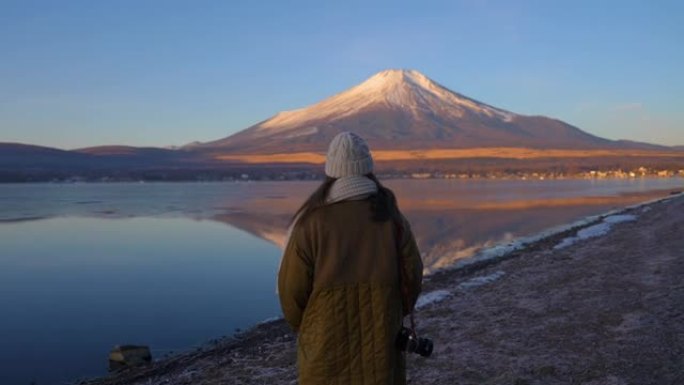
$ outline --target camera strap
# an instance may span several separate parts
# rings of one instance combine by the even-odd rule
[[[414,316],[413,307],[409,303],[409,289],[407,285],[408,279],[403,261],[402,248],[402,242],[405,231],[403,224],[400,222],[396,223],[397,230],[396,243],[397,257],[397,261],[399,273],[398,276],[400,289],[402,296],[402,306],[409,311],[410,324],[410,328],[415,337],[416,331],[416,324]],[[403,325],[403,317],[402,319],[402,327]]]

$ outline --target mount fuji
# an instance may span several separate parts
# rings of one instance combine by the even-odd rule
[[[596,169],[635,169],[641,167],[681,170],[684,160],[683,149],[623,140],[610,140],[593,135],[559,120],[541,116],[522,115],[489,105],[450,90],[415,70],[386,70],[378,73],[356,86],[313,105],[292,111],[285,111],[223,139],[202,143],[194,142],[180,148],[150,148],[106,145],[69,151],[20,143],[0,143],[0,181],[28,181],[111,178],[118,180],[180,180],[240,178],[248,174],[255,177],[278,178],[288,175],[313,175],[320,171],[329,141],[341,131],[355,131],[368,141],[380,171],[395,175],[410,172],[480,172],[555,171],[572,173]]]
[[[450,90],[415,70],[387,70],[378,73],[356,86],[308,107],[279,113],[272,117],[226,138],[204,143],[194,143],[185,148],[223,153],[258,154],[324,151],[329,141],[340,131],[354,131],[366,139],[373,150],[408,150],[510,147],[541,149],[653,149],[662,147],[643,143],[609,140],[590,134],[559,120],[546,117],[521,115],[486,104]]]

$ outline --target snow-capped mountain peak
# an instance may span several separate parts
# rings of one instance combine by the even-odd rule
[[[492,117],[497,117],[509,121],[515,114],[485,104],[452,91],[432,80],[417,70],[407,70],[393,69],[379,72],[358,86],[350,90],[349,93],[355,93],[359,96],[367,97],[375,95],[379,98],[384,98],[385,102],[401,107],[431,109],[447,107],[462,107],[454,109],[459,116],[466,112],[481,114]]]
[[[309,107],[295,110],[281,112],[269,120],[260,125],[259,131],[280,132],[285,131],[294,126],[298,126],[307,121],[316,121],[322,119],[340,119],[373,106],[382,105],[397,109],[402,109],[414,115],[423,112],[431,111],[449,115],[454,118],[460,118],[467,114],[475,114],[485,117],[510,121],[515,114],[482,103],[451,91],[435,82],[416,70],[403,70],[393,69],[380,72],[372,76],[362,83],[348,90],[333,96]]]
[[[354,131],[362,135],[376,149],[455,148],[478,147],[526,147],[563,148],[576,147],[591,148],[610,145],[609,141],[586,133],[577,128],[557,120],[541,117],[519,115],[478,101],[452,91],[415,70],[392,69],[377,73],[358,85],[315,104],[299,109],[281,112],[270,118],[226,138],[202,144],[199,148],[211,148],[226,152],[253,153],[316,151],[324,149],[332,138],[341,131]]]

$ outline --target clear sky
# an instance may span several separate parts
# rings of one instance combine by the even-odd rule
[[[107,144],[164,146],[219,139],[282,111],[306,106],[361,82],[374,73],[389,68],[413,68],[453,90],[495,106],[519,113],[556,117],[599,136],[684,146],[684,1],[645,1],[534,1],[386,1],[179,1],[167,0],[65,1],[0,0],[0,140],[70,148]]]

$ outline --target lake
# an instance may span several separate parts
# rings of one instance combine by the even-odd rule
[[[275,292],[275,277],[289,219],[302,200],[318,185],[314,182],[247,182],[227,183],[0,184],[0,384],[60,384],[80,378],[106,374],[107,354],[115,344],[149,344],[155,357],[192,348],[281,314]],[[402,209],[411,222],[428,271],[443,267],[487,247],[585,217],[662,196],[684,188],[682,178],[618,180],[395,180],[386,182],[397,194]]]

